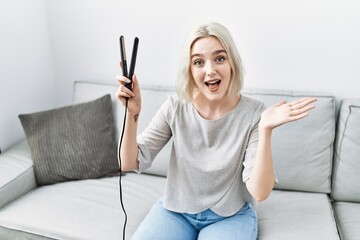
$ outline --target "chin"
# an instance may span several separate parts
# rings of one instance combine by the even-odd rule
[[[208,100],[213,101],[218,101],[222,100],[226,97],[226,93],[218,92],[209,92],[211,93],[207,92],[209,93],[205,94],[205,96]]]

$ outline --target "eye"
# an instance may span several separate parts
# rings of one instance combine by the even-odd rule
[[[217,58],[216,56],[215,62],[223,62],[227,59],[223,56],[218,56]]]
[[[193,65],[198,66],[200,66],[204,64],[204,63],[201,59],[197,59],[193,61]]]

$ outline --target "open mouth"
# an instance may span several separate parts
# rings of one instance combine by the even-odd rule
[[[205,82],[205,85],[212,91],[213,91],[217,90],[221,82],[221,80],[212,80]]]

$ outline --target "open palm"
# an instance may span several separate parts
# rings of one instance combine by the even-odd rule
[[[267,108],[262,114],[260,123],[260,127],[267,129],[273,129],[277,127],[286,123],[295,121],[301,119],[305,117],[309,114],[309,110],[313,109],[315,106],[311,104],[317,100],[314,98],[306,97],[291,102],[287,102],[283,100],[274,105]]]

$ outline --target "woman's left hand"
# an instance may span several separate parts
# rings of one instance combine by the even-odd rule
[[[288,103],[283,100],[274,105],[269,107],[262,113],[261,118],[259,125],[259,129],[266,129],[270,130],[275,128],[286,123],[298,120],[303,118],[310,114],[308,112],[316,106],[310,104],[316,101],[316,98],[307,97],[305,98],[299,99]]]

